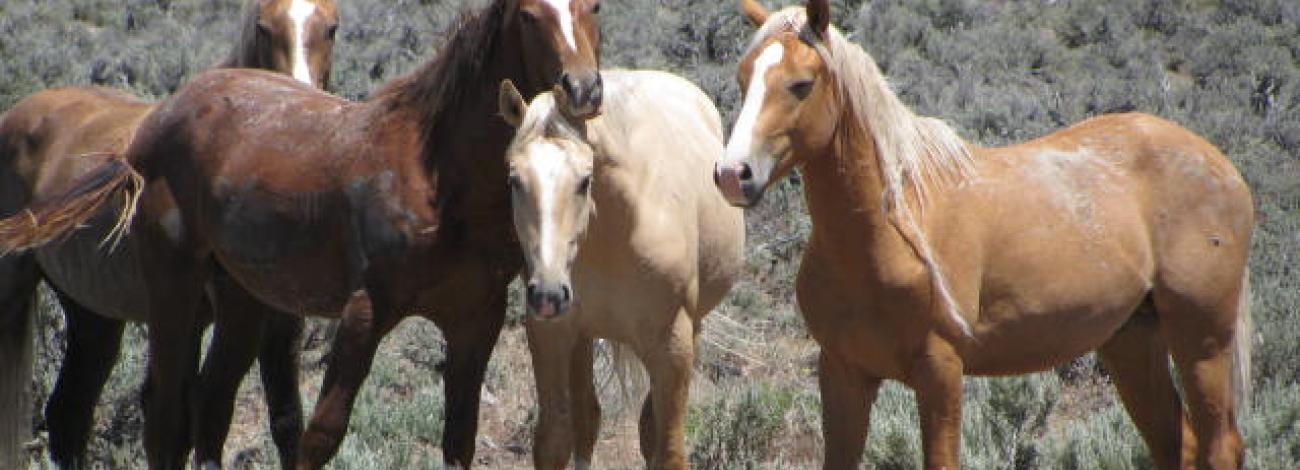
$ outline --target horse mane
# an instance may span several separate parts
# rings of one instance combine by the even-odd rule
[[[502,30],[506,22],[504,17],[513,0],[494,0],[490,5],[476,12],[462,11],[448,28],[442,49],[435,58],[405,75],[394,80],[376,92],[375,96],[392,96],[396,105],[414,106],[427,135],[439,125],[444,112],[454,108],[468,98],[477,97],[476,92],[482,91],[483,72],[487,59],[498,50]]]
[[[811,43],[827,66],[838,85],[834,90],[853,118],[849,120],[861,127],[853,130],[869,136],[874,140],[884,182],[884,199],[893,207],[904,203],[904,193],[909,187],[915,191],[919,203],[923,208],[926,194],[933,184],[955,183],[974,175],[972,152],[962,138],[944,121],[914,114],[895,94],[873,59],[861,47],[847,39],[838,29],[831,26],[824,40]],[[807,22],[805,10],[799,6],[777,12],[765,23],[749,46],[751,51],[771,36],[786,31],[803,32]]]
[[[230,52],[226,58],[216,65],[220,68],[266,68],[264,64],[259,63],[260,59],[257,55],[257,30],[262,0],[245,0],[241,8],[234,44]]]
[[[970,327],[962,315],[931,246],[906,197],[906,190],[913,189],[917,212],[923,212],[927,200],[926,196],[934,184],[953,184],[974,176],[973,155],[964,140],[942,120],[916,115],[895,94],[873,59],[859,46],[851,42],[834,26],[829,27],[823,39],[808,31],[806,11],[803,7],[791,7],[772,14],[751,43],[747,55],[773,35],[789,31],[797,32],[803,40],[815,48],[836,83],[833,89],[849,117],[840,121],[848,125],[841,137],[850,140],[855,136],[868,136],[874,143],[883,186],[882,202],[888,218],[927,267],[936,291],[947,306],[953,322],[968,338],[972,335]]]

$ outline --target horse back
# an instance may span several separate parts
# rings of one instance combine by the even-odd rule
[[[1152,290],[1188,279],[1197,284],[1181,286],[1185,292],[1217,292],[1215,285],[1236,286],[1246,256],[1253,218],[1249,191],[1230,161],[1206,140],[1171,122],[1143,113],[1098,116],[1044,137],[1009,147],[976,149],[974,177],[931,194],[923,213],[925,230],[953,284],[955,295],[980,311],[980,323],[1007,332],[1041,322],[1071,329],[1081,337],[1107,337]],[[1045,351],[1079,352],[1049,341],[1039,346]]]
[[[183,243],[212,253],[224,268],[260,299],[285,311],[335,315],[351,293],[362,286],[363,276],[372,259],[400,251],[421,238],[437,218],[429,210],[431,188],[417,159],[393,157],[411,155],[420,143],[409,122],[398,122],[366,103],[350,103],[276,74],[247,70],[215,70],[199,75],[163,104],[142,126],[127,155],[150,178],[164,178],[180,209]]]

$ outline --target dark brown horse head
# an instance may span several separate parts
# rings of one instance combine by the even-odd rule
[[[532,83],[552,83],[568,97],[566,107],[573,116],[592,117],[599,113],[602,100],[603,86],[599,71],[600,61],[600,30],[598,17],[601,0],[517,0],[514,25],[518,28],[521,49],[525,58],[526,73]]]
[[[245,34],[254,36],[244,39],[253,45],[255,60],[235,66],[264,68],[288,74],[305,83],[317,88],[323,88],[327,85],[332,61],[331,55],[339,22],[338,10],[334,0],[256,0],[257,5],[250,5],[256,13],[256,20]]]

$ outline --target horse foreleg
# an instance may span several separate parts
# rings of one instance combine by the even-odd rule
[[[593,376],[594,356],[592,338],[580,337],[574,347],[570,368],[570,389],[573,412],[573,425],[575,440],[574,452],[575,462],[575,470],[586,470],[591,467],[595,447],[601,422],[601,410]]]
[[[687,465],[684,437],[687,403],[694,356],[694,324],[689,315],[683,311],[678,311],[658,342],[647,342],[638,346],[638,354],[648,370],[652,389],[650,393],[654,408],[650,411],[654,425],[653,450],[650,454],[649,469],[686,469]],[[642,443],[648,442],[643,430]]]
[[[321,394],[307,428],[300,442],[300,448],[296,467],[300,469],[315,469],[321,467],[334,456],[345,435],[356,395],[368,374],[380,341],[400,318],[389,308],[375,308],[372,304],[372,297],[367,291],[359,290],[354,292],[345,307],[335,338],[328,367],[321,388]]]
[[[843,360],[823,350],[820,355],[818,374],[823,419],[822,423],[825,446],[823,468],[827,470],[856,469],[862,456],[868,432],[871,406],[875,401],[882,379],[867,376]]]
[[[496,343],[504,321],[506,305],[504,282],[500,282],[502,287],[488,302],[481,314],[465,316],[464,320],[444,330],[447,341],[447,356],[444,371],[444,391],[446,398],[444,434],[442,442],[445,466],[449,468],[471,468],[474,456],[482,385],[492,350]]]
[[[224,443],[228,434],[236,395],[241,382],[256,356],[258,341],[264,333],[262,329],[264,315],[273,314],[262,311],[258,302],[226,275],[218,275],[212,281],[211,304],[214,308],[213,336],[200,376],[194,439],[195,443],[195,461],[200,468],[220,468]]]
[[[573,324],[573,316],[553,321],[548,321],[528,318],[526,326],[536,382],[537,404],[540,413],[534,432],[533,466],[540,470],[559,470],[567,467],[570,455],[574,455],[576,421],[571,377],[575,372],[572,368],[572,362],[579,336]]]
[[[88,310],[60,291],[58,297],[67,321],[66,353],[53,392],[44,410],[49,433],[49,449],[52,461],[61,468],[77,468],[84,464],[85,453],[94,421],[94,410],[106,382],[119,355],[121,338],[125,325],[123,321],[101,316]]]
[[[260,371],[270,422],[272,437],[278,449],[281,468],[291,468],[297,458],[299,440],[303,431],[303,415],[299,385],[299,358],[304,320],[298,316],[282,314],[270,314],[263,319],[266,323],[259,357]]]
[[[956,470],[960,468],[960,440],[963,392],[962,387],[963,366],[960,358],[950,344],[933,335],[927,342],[925,349],[914,361],[907,378],[907,384],[915,390],[920,419],[926,468],[932,470]]]

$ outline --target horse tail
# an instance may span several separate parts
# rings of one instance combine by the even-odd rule
[[[1248,267],[1242,277],[1237,309],[1236,327],[1234,332],[1231,385],[1238,417],[1244,416],[1249,410],[1251,405],[1251,362],[1253,331],[1253,324],[1251,316],[1251,300],[1252,294]]]
[[[93,217],[101,208],[116,198],[121,197],[123,205],[115,224],[102,241],[112,247],[126,234],[134,217],[145,180],[122,155],[111,153],[85,154],[79,158],[103,158],[100,164],[71,182],[60,194],[35,200],[22,210],[0,221],[0,254],[29,250],[46,244],[66,236]]]
[[[620,342],[605,340],[597,340],[596,354],[604,356],[604,361],[596,360],[597,365],[604,364],[605,372],[597,374],[599,386],[597,392],[598,396],[606,396],[610,394],[612,387],[617,386],[618,405],[609,409],[616,415],[631,406],[636,406],[640,397],[649,389],[648,378],[644,372],[639,368],[639,361],[631,347]]]

